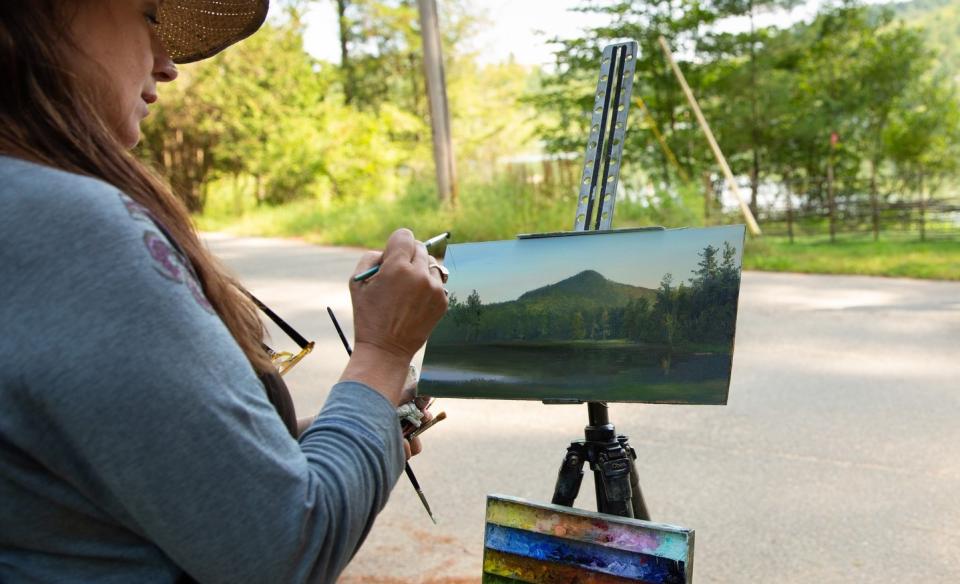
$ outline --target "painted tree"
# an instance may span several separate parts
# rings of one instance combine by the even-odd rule
[[[583,315],[580,311],[576,311],[573,316],[571,323],[571,338],[575,340],[580,340],[585,338],[586,334],[586,329]]]
[[[472,333],[473,340],[478,340],[480,335],[480,331],[484,312],[484,308],[478,291],[475,288],[468,297],[464,305],[463,310],[468,331]]]

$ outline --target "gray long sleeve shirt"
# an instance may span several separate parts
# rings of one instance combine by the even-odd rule
[[[184,570],[200,582],[324,582],[336,579],[370,528],[403,468],[402,437],[393,407],[383,396],[362,384],[347,382],[335,386],[318,418],[298,442],[290,437],[246,358],[162,234],[133,202],[106,183],[0,156],[0,582],[175,582]]]

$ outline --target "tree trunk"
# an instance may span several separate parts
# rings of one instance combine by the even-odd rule
[[[749,52],[750,58],[751,114],[751,139],[752,159],[750,208],[755,217],[758,213],[757,204],[758,183],[760,171],[759,154],[759,107],[757,93],[756,54],[755,46],[756,42],[754,19],[754,1],[750,0],[749,5],[750,31],[750,48]]]
[[[356,92],[354,74],[352,64],[350,61],[348,45],[350,33],[350,26],[346,14],[348,4],[348,0],[337,0],[337,5],[341,59],[341,68],[344,74],[344,100],[345,104],[349,104],[354,100]]]

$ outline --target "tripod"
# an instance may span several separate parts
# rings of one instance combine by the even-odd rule
[[[609,230],[611,226],[633,80],[633,71],[638,49],[636,41],[607,45],[603,50],[591,125],[573,232]],[[636,455],[626,436],[616,434],[614,426],[609,420],[607,403],[588,402],[588,424],[585,428],[585,439],[570,443],[559,472],[552,503],[572,507],[582,483],[584,462],[588,462],[594,475],[598,512],[646,520],[650,519],[641,491],[635,463]]]
[[[585,428],[585,440],[571,442],[559,472],[552,503],[572,507],[582,482],[584,462],[589,462],[594,474],[597,505],[597,510],[603,513],[646,520],[650,519],[641,491],[635,463],[636,455],[626,436],[616,435],[614,426],[609,422],[607,404],[600,402],[588,402],[589,423]]]

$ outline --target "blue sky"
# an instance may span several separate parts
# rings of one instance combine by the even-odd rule
[[[737,249],[737,262],[741,261],[744,227],[739,225],[696,229],[682,229],[648,232],[621,233],[611,232],[581,236],[459,244],[449,245],[444,263],[451,272],[447,288],[462,301],[476,288],[485,304],[515,299],[525,292],[562,280],[591,268],[613,281],[656,289],[665,273],[673,273],[674,283],[686,282],[699,261],[698,252],[708,245],[722,248],[724,242],[728,242]]]

